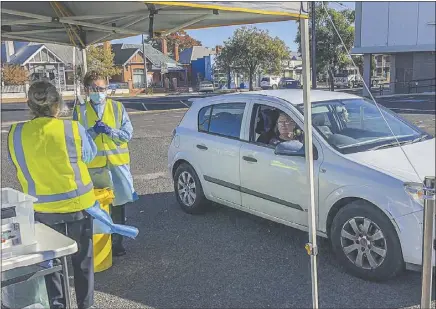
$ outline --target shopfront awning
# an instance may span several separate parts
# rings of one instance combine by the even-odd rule
[[[97,43],[143,34],[151,34],[164,35],[182,29],[196,29],[222,26],[294,20],[301,18],[307,18],[307,4],[303,2],[130,2],[54,1],[44,1],[12,2],[1,2],[1,32],[3,40],[26,41],[64,44],[82,47]]]

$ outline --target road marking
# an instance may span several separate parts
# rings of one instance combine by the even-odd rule
[[[187,108],[179,108],[175,109],[155,110],[138,111],[130,112],[127,113],[130,115],[150,114],[159,114],[167,112],[185,112],[189,109]],[[21,121],[16,121],[2,122],[1,125],[3,127],[8,127],[14,124],[26,122],[30,120],[23,120]],[[67,120],[73,118],[71,117],[61,117],[59,118]]]
[[[408,111],[414,111],[429,112],[434,112],[432,113],[436,112],[436,110],[428,110],[414,109],[398,108],[389,108],[392,110]]]
[[[153,180],[161,178],[169,178],[169,177],[168,173],[164,172],[159,172],[155,173],[151,173],[145,174],[133,175],[133,178],[136,180]]]
[[[142,105],[145,110],[145,111],[149,111],[148,110],[144,103],[142,103]]]
[[[181,100],[179,101],[184,105],[189,108],[189,105],[184,102]]]
[[[179,109],[173,109],[159,110],[155,110],[141,111],[129,112],[128,114],[134,115],[141,114],[148,114],[163,113],[171,111],[185,111],[188,109],[186,108],[181,108]]]
[[[9,133],[9,131],[7,130],[1,130],[1,133]]]

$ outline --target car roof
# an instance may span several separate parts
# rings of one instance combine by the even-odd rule
[[[243,92],[235,94],[228,94],[217,96],[209,97],[215,100],[220,98],[218,97],[228,98],[231,96],[239,97],[237,96],[252,97],[269,97],[278,98],[288,102],[294,105],[303,104],[303,89],[281,89],[279,90],[267,90],[247,92]],[[311,102],[316,102],[333,100],[354,99],[361,98],[361,97],[354,95],[338,91],[336,92],[320,90],[310,90],[310,96]]]

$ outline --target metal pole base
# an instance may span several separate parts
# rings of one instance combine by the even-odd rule
[[[421,309],[427,309],[431,308],[432,288],[432,284],[433,268],[432,264],[433,258],[433,253],[435,244],[433,238],[436,218],[435,197],[435,177],[426,177],[424,181],[424,209],[423,232],[423,239],[422,272],[422,284],[421,305]]]

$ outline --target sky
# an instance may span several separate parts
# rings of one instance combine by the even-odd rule
[[[229,26],[225,27],[213,28],[197,30],[192,30],[186,31],[190,36],[198,40],[206,47],[213,48],[217,45],[223,45],[224,41],[231,37],[234,31],[241,26]],[[294,42],[298,27],[296,21],[287,21],[283,22],[275,22],[258,24],[254,25],[258,28],[269,31],[271,36],[275,37],[276,36],[283,40],[292,51],[297,51],[297,46]],[[329,2],[332,8],[340,10],[346,8],[354,9],[356,3],[352,2]],[[141,44],[141,35],[120,40],[113,41],[113,43],[122,43]]]

